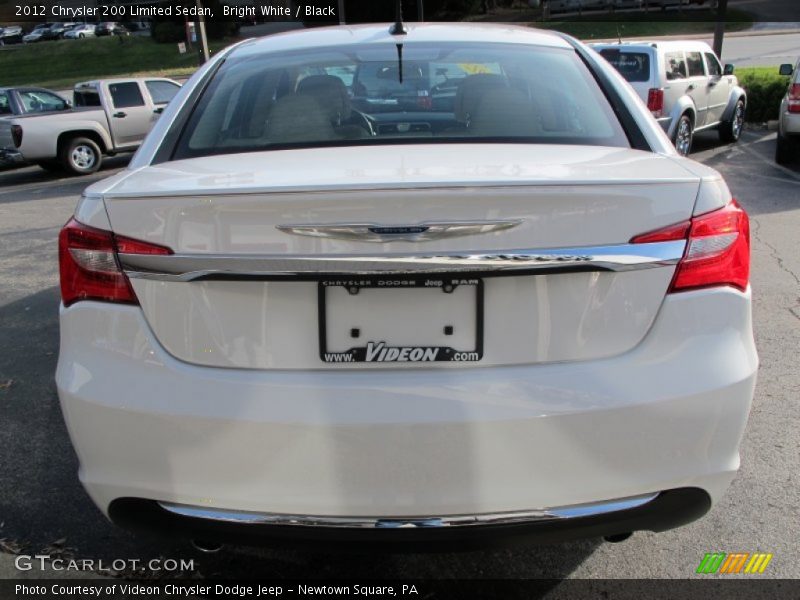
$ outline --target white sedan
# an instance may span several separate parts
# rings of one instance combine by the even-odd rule
[[[94,501],[116,524],[203,539],[206,548],[226,541],[303,538],[401,546],[438,542],[464,548],[489,538],[538,541],[598,535],[616,541],[639,529],[660,531],[698,519],[720,498],[739,468],[739,446],[752,400],[758,362],[752,334],[748,218],[716,171],[678,155],[664,133],[624,80],[598,55],[568,36],[508,26],[429,24],[399,30],[383,25],[313,29],[245,41],[220,53],[194,75],[170,103],[126,171],[89,187],[60,235],[61,343],[56,385],[80,466],[80,478]]]
[[[82,39],[88,37],[95,37],[95,25],[91,24],[79,24],[65,32],[63,37],[66,39]]]

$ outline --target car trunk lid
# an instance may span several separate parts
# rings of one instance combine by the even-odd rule
[[[371,368],[390,362],[398,366],[506,365],[603,358],[627,351],[641,340],[656,316],[684,244],[631,246],[627,242],[635,235],[690,218],[700,179],[668,158],[633,150],[598,147],[464,144],[443,146],[395,146],[302,150],[200,158],[147,167],[118,180],[103,193],[113,230],[119,234],[172,248],[173,257],[121,257],[151,329],[167,351],[183,361],[209,366],[258,369]]]

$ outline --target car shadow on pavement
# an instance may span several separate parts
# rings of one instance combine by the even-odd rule
[[[691,153],[688,157],[696,160],[695,154],[701,152],[720,148],[724,146],[734,147],[734,144],[729,144],[721,141],[717,132],[715,131],[705,131],[696,133],[693,139]]]
[[[49,171],[34,165],[26,165],[18,167],[10,168],[0,166],[0,188],[13,185],[44,184],[56,181],[81,183],[85,186],[94,181],[99,180],[109,175],[108,171],[123,168],[130,162],[133,154],[127,153],[105,158],[99,171],[90,175],[78,176],[70,176],[62,171]]]
[[[565,578],[596,549],[601,540],[453,554],[342,553],[338,552],[237,547],[227,547],[215,554],[202,554],[183,541],[133,535],[110,524],[90,500],[77,479],[78,461],[72,448],[58,403],[54,379],[58,350],[58,287],[53,287],[0,307],[0,334],[5,352],[0,353],[0,442],[4,459],[0,463],[0,542],[0,551],[8,552],[16,546],[24,554],[47,554],[53,557],[102,560],[107,564],[118,558],[147,560],[158,557],[194,559],[195,570],[205,577],[246,578],[254,577],[311,579],[320,577],[407,578]]]

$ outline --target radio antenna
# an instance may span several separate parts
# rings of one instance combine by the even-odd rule
[[[402,84],[403,82],[403,62],[402,58],[403,44],[397,44],[398,66],[398,73],[399,83]]]
[[[406,35],[407,31],[403,23],[402,16],[402,0],[396,0],[396,20],[393,26],[391,27],[390,32],[391,35]]]

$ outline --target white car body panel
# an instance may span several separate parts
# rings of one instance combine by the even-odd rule
[[[485,341],[481,367],[592,359],[617,355],[631,349],[645,336],[659,308],[675,269],[670,266],[646,271],[609,274],[585,273],[532,277],[507,277],[484,281],[484,302],[493,308],[484,314],[484,330],[490,334]],[[174,356],[190,364],[247,369],[385,369],[384,363],[322,365],[319,358],[316,283],[200,282],[193,284],[138,280],[132,283],[137,296],[142,299],[145,317],[163,347]],[[389,340],[399,346],[440,345],[451,340],[454,348],[469,350],[474,331],[461,343],[458,337],[438,338],[426,344],[432,324],[456,323],[459,331],[471,325],[472,312],[455,298],[450,312],[439,312],[431,318],[402,318],[404,303],[424,301],[417,289],[404,296],[402,289],[376,307],[371,318],[353,313],[345,303],[338,311],[345,326],[337,341],[332,338],[327,347],[332,353],[348,350],[344,336],[350,325],[359,325],[369,340]],[[430,368],[477,368],[466,363],[450,363]],[[416,363],[398,363],[397,368],[424,368]],[[433,298],[418,307],[434,311]],[[369,335],[370,331],[383,332],[379,335]]]
[[[64,38],[73,39],[77,39],[87,37],[95,37],[95,26],[86,24],[88,25],[80,25],[73,28],[68,31],[64,33]]]
[[[16,117],[12,119],[6,119],[8,127],[15,124],[22,126],[24,134],[21,146],[17,149],[27,161],[47,160],[56,158],[58,154],[58,142],[60,134],[72,132],[90,132],[99,137],[105,147],[112,150],[116,147],[109,136],[109,127],[106,112],[101,108],[95,109],[74,109],[60,113],[34,114]],[[6,139],[10,139],[10,133],[1,134]],[[4,124],[0,122],[0,129],[5,129]]]
[[[573,504],[695,485],[718,500],[739,467],[738,450],[755,381],[757,359],[750,329],[750,295],[719,288],[667,297],[650,334],[640,346],[623,356],[584,363],[468,369],[351,371],[320,373],[201,368],[173,359],[156,341],[139,308],[82,302],[61,311],[62,338],[57,381],[67,423],[81,463],[81,481],[104,512],[116,497],[144,497],[190,505],[275,513],[322,515],[384,515],[467,514]]]
[[[785,108],[788,104],[788,100],[784,100],[781,106],[781,110],[779,124],[779,128],[781,135],[788,136],[800,136],[800,114],[791,113]]]
[[[694,172],[671,160],[649,153],[627,149],[583,146],[495,144],[491,156],[487,157],[484,149],[472,144],[449,144],[446,153],[437,144],[408,146],[342,147],[331,153],[324,149],[302,149],[272,152],[220,155],[203,158],[173,161],[137,170],[110,186],[101,182],[88,188],[86,193],[101,193],[116,203],[126,198],[169,197],[205,195],[335,191],[345,189],[416,189],[478,186],[482,187],[559,186],[566,180],[570,185],[590,187],[600,185],[641,185],[646,187],[653,183],[697,185],[697,178]],[[360,167],[356,170],[351,167],[355,160]],[[126,216],[125,227],[138,227],[129,224]]]
[[[727,206],[732,195],[717,171],[681,157],[634,91],[610,65],[599,61],[597,68],[611,82],[651,151],[582,145],[471,143],[379,145],[263,151],[175,160],[158,158],[169,128],[222,58],[362,42],[396,44],[383,25],[318,29],[244,42],[219,54],[181,89],[124,172],[90,186],[74,213],[81,223],[175,251],[135,262],[125,253],[114,258],[128,275],[139,306],[82,300],[61,309],[61,345],[56,381],[67,425],[81,463],[80,478],[97,506],[110,515],[115,501],[128,498],[247,513],[362,518],[481,515],[579,505],[695,487],[716,503],[734,476],[759,364],[752,334],[750,289],[720,286],[668,294],[686,240],[633,244],[630,239]],[[411,258],[426,267],[429,260],[489,258],[505,265],[528,255],[549,269],[563,250],[570,268],[585,258],[587,268],[483,275],[483,357],[477,362],[335,364],[321,360],[319,287],[314,277],[282,280],[262,276],[293,273],[299,260],[321,266],[352,259],[378,263]],[[351,328],[363,312],[364,326],[406,344],[437,338],[440,316],[461,320],[453,339],[468,340],[473,334],[462,299],[449,316],[445,303],[403,293],[349,305],[344,287],[325,312]],[[525,28],[410,24],[407,41],[490,41],[570,48],[565,38]],[[406,227],[426,223],[505,223],[503,227],[446,238],[387,241],[309,234],[308,228]],[[632,264],[611,260],[634,249],[653,250],[652,261]],[[199,265],[198,271],[158,271],[177,260]],[[340,351],[349,339],[338,329],[328,337]],[[267,261],[276,271],[236,268]],[[656,254],[666,243],[675,255]],[[598,267],[595,253],[610,260]]]
[[[783,136],[787,136],[800,137],[800,113],[790,113],[788,109],[789,103],[789,91],[787,88],[787,92],[782,99],[779,114],[779,133]],[[790,84],[800,84],[800,60],[794,69]]]
[[[319,222],[409,224],[408,215],[425,215],[420,221],[478,222],[497,217],[521,222],[513,228],[489,234],[420,242],[388,242],[381,244],[380,253],[498,251],[623,244],[636,235],[680,221],[692,212],[699,190],[697,177],[668,158],[631,150],[599,148],[496,146],[489,161],[481,147],[453,144],[444,157],[436,146],[342,148],[332,157],[323,149],[221,156],[172,162],[139,170],[104,192],[108,214],[116,233],[170,247],[178,254],[255,256],[273,254],[334,256],[370,252],[364,242],[290,235],[276,228],[283,224],[311,224]],[[599,358],[627,351],[641,340],[655,317],[675,268],[668,266],[639,272],[613,273],[582,273],[485,281],[486,311],[486,330],[492,332],[481,366]],[[240,368],[319,369],[318,348],[304,341],[315,337],[317,300],[314,283],[208,281],[189,284],[137,279],[132,283],[148,320],[162,345],[176,357],[194,364]],[[427,325],[421,321],[414,330],[420,340]],[[393,340],[410,324],[399,322]],[[237,310],[224,309],[237,297]],[[309,173],[305,165],[321,165]],[[591,228],[583,226],[591,214]],[[386,315],[397,311],[387,305]]]

